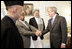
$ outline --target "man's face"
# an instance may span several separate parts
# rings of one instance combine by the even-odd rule
[[[21,6],[17,7],[16,13],[15,16],[16,14],[16,19],[20,18],[20,15],[21,17],[23,12],[23,8],[24,7]]]
[[[55,13],[54,12],[52,9],[53,8],[48,8],[48,15],[51,17],[53,17]]]
[[[34,16],[39,16],[39,11],[35,11],[34,14]]]

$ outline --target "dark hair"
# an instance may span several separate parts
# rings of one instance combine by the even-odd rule
[[[7,11],[10,7],[11,6],[15,5],[19,5],[23,6],[23,1],[4,1],[6,8]]]
[[[60,14],[56,12],[57,16],[58,15]]]

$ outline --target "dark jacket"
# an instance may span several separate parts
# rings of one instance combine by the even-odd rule
[[[22,37],[21,37],[17,28],[15,24],[11,18],[7,16],[6,16],[2,19],[1,24],[1,48],[23,48],[23,42]]]
[[[62,43],[66,43],[67,33],[67,26],[65,18],[61,16],[57,15],[54,21],[53,26],[52,28],[51,25],[51,18],[48,22],[48,25],[45,31],[43,31],[43,35],[44,34],[50,31],[50,37],[51,47],[56,48],[60,48],[61,44]]]

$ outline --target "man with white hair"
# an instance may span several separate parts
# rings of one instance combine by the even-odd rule
[[[20,17],[23,10],[22,4],[23,6],[23,1],[4,1],[4,2],[6,6],[7,11],[7,15],[2,19],[1,24],[1,48],[23,48],[23,41],[21,36],[18,30],[18,29],[15,24],[15,21]]]
[[[57,12],[57,8],[55,7],[49,7],[48,9],[48,13],[51,18],[48,22],[48,25],[45,31],[41,32],[44,34],[48,32],[50,32],[50,42],[51,48],[65,48],[66,44],[67,32],[67,26],[66,21],[64,17],[60,16],[59,15]]]

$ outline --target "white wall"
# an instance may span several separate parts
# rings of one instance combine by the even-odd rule
[[[7,14],[5,5],[3,1],[1,1],[1,19]]]

